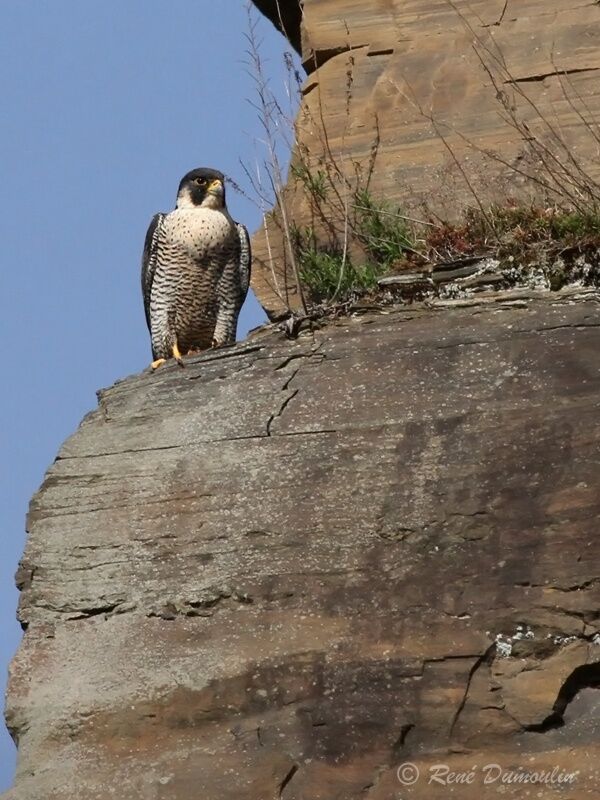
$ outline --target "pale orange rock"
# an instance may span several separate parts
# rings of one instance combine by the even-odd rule
[[[530,199],[548,194],[519,172],[544,180],[544,165],[532,153],[521,132],[502,119],[507,115],[497,95],[500,90],[523,122],[565,162],[565,152],[555,140],[564,140],[576,161],[591,177],[599,178],[598,141],[590,129],[600,117],[600,5],[590,2],[565,3],[560,0],[476,0],[468,3],[445,0],[389,0],[378,2],[351,0],[305,0],[301,18],[295,2],[280,3],[281,17],[274,9],[276,2],[255,3],[285,30],[294,45],[301,41],[301,53],[307,72],[302,106],[296,121],[298,146],[315,170],[320,162],[336,160],[339,171],[353,181],[357,164],[365,171],[374,147],[377,151],[370,187],[372,194],[417,212],[422,204],[445,216],[457,216],[465,207],[513,198]],[[275,315],[299,304],[278,225],[270,222],[268,248],[263,230],[255,234],[253,288],[269,313]],[[286,191],[290,217],[299,228],[312,223],[308,205],[292,178]],[[331,212],[332,218],[344,216],[343,197]],[[560,167],[547,157],[548,166],[560,172]]]

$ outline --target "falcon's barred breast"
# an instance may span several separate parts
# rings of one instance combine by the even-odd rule
[[[147,232],[142,262],[142,287],[146,318],[151,337],[154,369],[172,356],[180,362],[182,355],[220,345],[234,343],[238,316],[249,286],[251,259],[249,236],[246,228],[232,219],[225,204],[225,177],[215,169],[199,168],[187,173],[180,182],[175,209],[168,213],[155,214]]]

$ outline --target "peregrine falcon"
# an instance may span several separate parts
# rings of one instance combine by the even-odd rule
[[[154,370],[172,356],[182,366],[182,355],[221,345],[234,343],[238,316],[248,290],[251,262],[251,252],[247,228],[232,219],[225,204],[225,177],[220,171],[199,167],[187,173],[180,181],[175,209],[168,213],[159,213],[154,216],[147,231],[142,260],[142,288],[146,320],[150,331]]]

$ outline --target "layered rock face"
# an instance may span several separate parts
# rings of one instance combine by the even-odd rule
[[[390,0],[366,3],[355,0],[310,0],[277,3],[255,2],[300,49],[307,73],[301,110],[296,121],[297,154],[316,174],[325,161],[338,183],[339,198],[327,210],[328,218],[344,216],[344,180],[353,183],[360,172],[363,187],[371,170],[369,189],[374,197],[400,203],[419,218],[431,210],[445,217],[454,217],[467,207],[512,198],[557,200],[549,185],[562,187],[565,201],[577,193],[568,176],[600,178],[597,121],[600,117],[600,5],[586,1],[565,3],[560,0],[476,0],[469,2],[442,0]],[[270,220],[268,243],[262,230],[254,239],[256,262],[253,286],[263,304],[272,315],[298,303],[279,225]],[[299,228],[315,223],[304,189],[294,177],[287,187],[288,215]],[[516,128],[510,114],[529,128]]]
[[[114,797],[145,800],[333,800],[452,797],[594,797],[598,784],[600,641],[598,634],[599,392],[600,307],[597,293],[571,290],[551,295],[504,295],[426,307],[389,308],[338,321],[290,342],[274,329],[227,349],[129,378],[100,393],[99,406],[65,444],[31,505],[27,546],[19,573],[24,639],[11,668],[7,717],[19,745],[18,779],[5,800],[107,800]],[[538,774],[535,786],[506,781],[497,770]],[[442,766],[453,773],[475,774],[472,780],[450,784]]]

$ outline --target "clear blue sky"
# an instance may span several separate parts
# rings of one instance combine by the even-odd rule
[[[171,209],[180,176],[195,166],[213,166],[242,181],[239,159],[252,162],[261,130],[250,103],[254,86],[243,65],[247,24],[244,0],[104,0],[100,3],[78,0],[3,3],[0,31],[0,92],[3,122],[0,131],[0,340],[3,346],[1,406],[0,675],[4,684],[7,664],[21,637],[15,618],[17,598],[13,577],[24,543],[24,520],[28,502],[61,444],[96,403],[95,390],[146,367],[151,359],[139,288],[139,264],[144,235],[153,212]],[[284,84],[283,53],[288,43],[264,20],[259,26],[266,69],[276,90]],[[0,724],[0,791],[10,786],[16,758],[11,739]],[[260,214],[252,203],[228,190],[228,204],[233,216],[255,230]],[[265,319],[255,300],[248,300],[240,321],[239,335]]]

